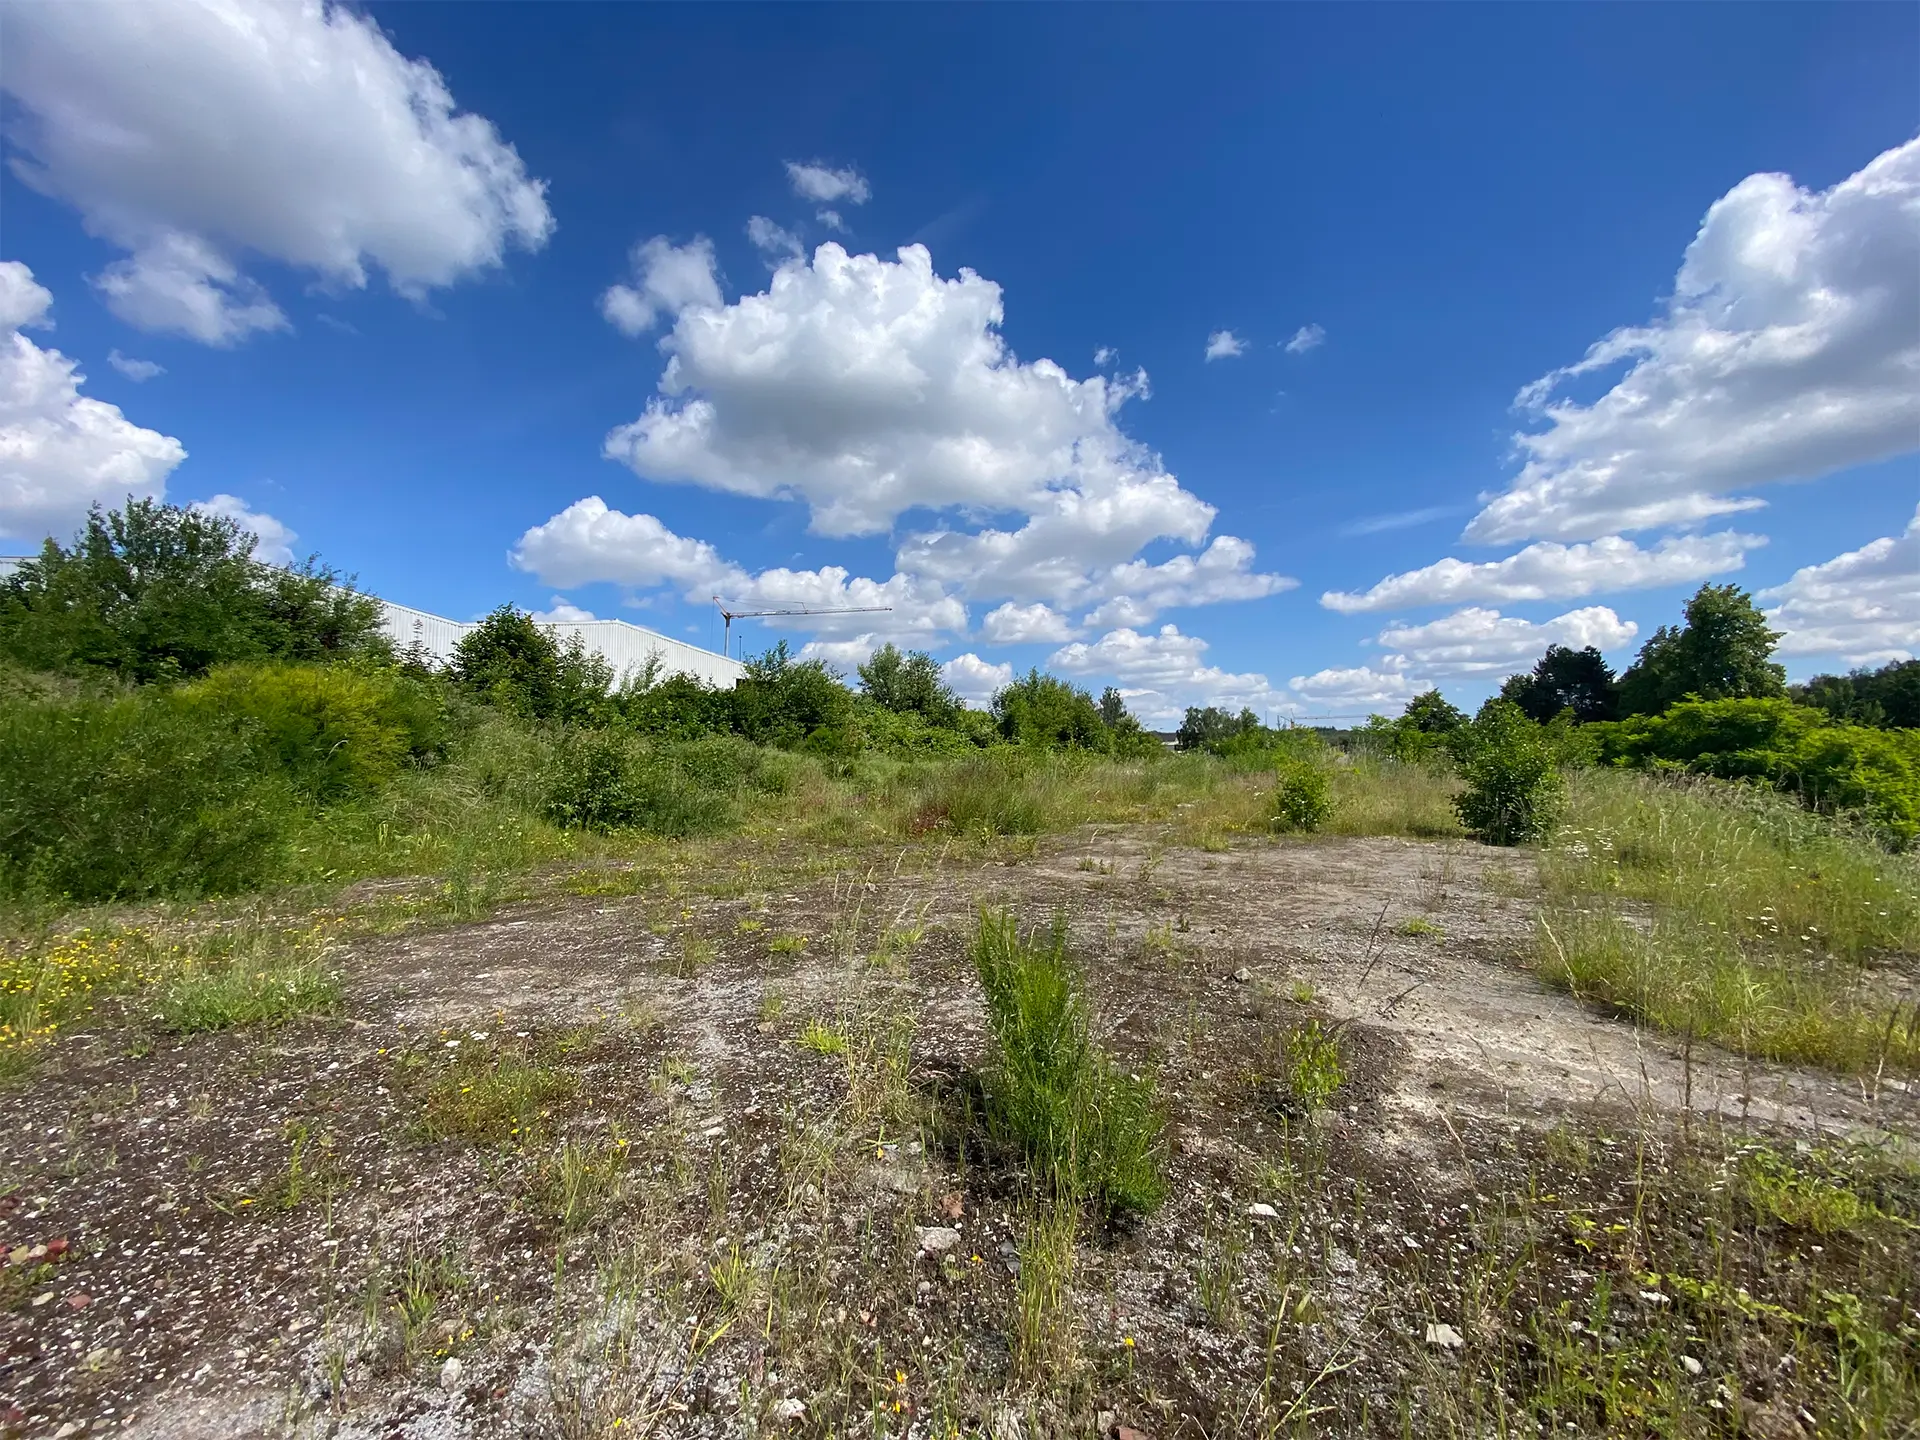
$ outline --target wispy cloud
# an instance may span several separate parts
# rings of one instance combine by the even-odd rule
[[[1310,323],[1299,328],[1291,338],[1285,343],[1284,348],[1290,354],[1303,354],[1320,346],[1325,341],[1326,333],[1322,326]]]
[[[1444,505],[1383,514],[1361,518],[1340,527],[1337,533],[1345,537],[1363,536],[1415,527],[1462,512],[1464,506]]]

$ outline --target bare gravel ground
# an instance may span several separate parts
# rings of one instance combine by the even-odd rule
[[[1720,1228],[1725,1156],[1761,1137],[1791,1153],[1920,1133],[1920,1096],[1681,1045],[1586,1008],[1533,975],[1532,876],[1524,853],[1386,839],[1274,841],[1217,853],[1163,848],[1146,831],[1087,832],[993,859],[910,846],[804,882],[767,856],[725,874],[589,873],[566,899],[507,907],[483,922],[361,941],[333,957],[348,983],[345,1010],[271,1031],[153,1037],[134,1015],[74,1038],[8,1102],[0,1149],[0,1237],[17,1248],[65,1241],[8,1282],[0,1406],[6,1435],[455,1437],[504,1435],[1089,1434],[1493,1433],[1491,1415],[1589,1361],[1551,1351],[1527,1317],[1591,1315],[1596,1284],[1625,1278],[1645,1318],[1554,1322],[1680,1420],[1622,1426],[1607,1397],[1572,1393],[1547,1411],[1562,1433],[1835,1434],[1815,1368],[1777,1316],[1736,1323],[1658,1273]],[[1057,1296],[1037,1295],[1036,1208],[1016,1164],[982,1140],[974,1111],[989,1037],[966,945],[979,905],[1007,905],[1036,924],[1064,910],[1106,1040],[1122,1063],[1155,1073],[1169,1114],[1168,1203],[1136,1224],[1080,1219]],[[1758,1227],[1724,1244],[1744,1275],[1778,1276],[1787,1310],[1811,1255],[1863,1275],[1895,1254],[1878,1235]],[[1338,1038],[1346,1078],[1328,1109],[1306,1114],[1285,1095],[1290,1040],[1310,1020]],[[1651,1177],[1718,1165],[1721,1181],[1667,1194]],[[468,1113],[519,1076],[511,1106]]]

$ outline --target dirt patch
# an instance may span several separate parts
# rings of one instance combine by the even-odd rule
[[[1124,832],[1084,834],[1021,859],[958,863],[912,849],[803,884],[751,869],[713,893],[606,876],[601,895],[505,910],[485,922],[361,942],[345,957],[346,1012],[272,1033],[150,1041],[115,1026],[74,1038],[11,1104],[0,1160],[17,1200],[0,1233],[18,1254],[58,1240],[8,1300],[0,1405],[9,1434],[452,1436],[635,1433],[1081,1433],[1122,1423],[1160,1436],[1265,1433],[1318,1414],[1326,1394],[1391,1434],[1464,1371],[1430,1324],[1485,1338],[1516,1321],[1466,1283],[1507,1242],[1491,1230],[1514,1194],[1548,1195],[1525,1216],[1541,1279],[1512,1304],[1581,1306],[1646,1208],[1648,1155],[1683,1170],[1694,1129],[1802,1139],[1916,1129],[1916,1100],[1637,1032],[1533,976],[1532,876],[1518,853],[1380,839],[1279,842],[1208,854]],[[1157,1076],[1172,1139],[1168,1204],[1137,1224],[1083,1229],[1070,1284],[1071,1380],[1052,1390],[1023,1381],[1011,1341],[1032,1214],[1018,1166],[979,1142],[969,1082],[989,1043],[966,943],[979,905],[1009,905],[1036,924],[1064,911],[1105,1039],[1121,1062]],[[1329,1104],[1303,1108],[1288,1076],[1309,1021],[1337,1045],[1341,1084]],[[1728,1350],[1720,1384],[1751,1408],[1800,1391]],[[450,1107],[482,1116],[463,1140],[432,1118]]]

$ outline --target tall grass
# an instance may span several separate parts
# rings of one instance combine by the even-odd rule
[[[1091,1036],[1083,981],[1067,955],[1065,917],[1057,917],[1048,931],[1022,935],[1010,911],[985,912],[980,916],[972,956],[984,992],[996,1055],[987,1078],[990,1123],[998,1138],[1022,1150],[1033,1173],[1050,1194],[1074,1202],[1089,1202],[1115,1212],[1151,1210],[1165,1194],[1160,1171],[1163,1122],[1151,1081],[1122,1071]]]
[[[1669,1031],[1697,1036],[1766,1059],[1814,1063],[1861,1075],[1920,1067],[1920,1008],[1913,984],[1914,960],[1920,956],[1920,862],[1885,852],[1866,837],[1753,787],[1601,770],[1571,777],[1569,824],[1540,860],[1544,896],[1536,961],[1543,975],[1582,996]]]
[[[1417,838],[1455,838],[1464,834],[1453,803],[1461,785],[1457,775],[1437,764],[1401,761],[1390,756],[1357,752],[1333,773],[1333,810],[1321,828],[1328,833],[1353,836],[1402,835]]]

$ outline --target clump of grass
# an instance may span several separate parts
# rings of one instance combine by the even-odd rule
[[[986,911],[979,920],[972,956],[985,994],[996,1054],[986,1081],[991,1123],[1001,1138],[1022,1150],[1033,1173],[1052,1194],[1122,1212],[1154,1209],[1165,1193],[1160,1171],[1163,1120],[1150,1080],[1122,1072],[1092,1038],[1081,978],[1067,955],[1065,917],[1057,917],[1048,931],[1022,936],[1010,911]]]
[[[555,1109],[571,1101],[578,1094],[578,1077],[517,1047],[463,1041],[429,1083],[422,1117],[427,1132],[434,1139],[460,1139],[476,1144],[528,1144],[538,1136]]]
[[[1288,1093],[1294,1104],[1307,1114],[1324,1109],[1345,1082],[1345,1071],[1336,1035],[1311,1019],[1290,1034],[1286,1044]]]
[[[1404,835],[1416,838],[1455,838],[1464,833],[1452,803],[1460,788],[1459,778],[1438,764],[1401,761],[1388,756],[1357,752],[1332,772],[1333,809],[1323,829],[1341,835]]]
[[[1422,917],[1415,916],[1403,921],[1395,930],[1399,935],[1410,938],[1439,937],[1444,934],[1442,927],[1437,924]]]
[[[631,1144],[616,1132],[600,1145],[564,1141],[559,1150],[541,1164],[531,1184],[535,1207],[557,1222],[563,1235],[569,1236],[582,1231],[618,1202],[624,1188]]]
[[[799,1037],[799,1042],[803,1048],[820,1055],[836,1055],[845,1053],[848,1047],[847,1037],[839,1030],[817,1019],[811,1019],[804,1027]]]
[[[1541,859],[1544,904],[1536,954],[1540,973],[1582,997],[1666,1030],[1707,1039],[1748,1054],[1871,1075],[1920,1067],[1920,1010],[1879,987],[1869,968],[1881,959],[1920,953],[1920,866],[1780,797],[1726,784],[1600,771],[1572,777],[1570,823]]]
[[[804,952],[809,940],[805,935],[795,934],[777,936],[769,944],[768,949],[771,954],[783,954],[796,955]]]
[[[1018,1242],[1019,1264],[1010,1340],[1015,1374],[1027,1382],[1058,1381],[1071,1372],[1078,1354],[1078,1337],[1071,1310],[1070,1294],[1075,1262],[1078,1216],[1073,1205],[1045,1198],[1035,1203],[1025,1216]]]
[[[338,974],[307,962],[263,969],[240,965],[211,970],[191,969],[162,984],[154,996],[154,1012],[163,1028],[182,1034],[220,1030],[241,1025],[277,1026],[303,1015],[322,1013],[339,1007],[344,991]]]

